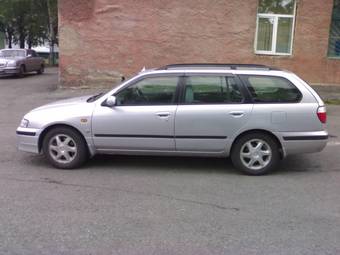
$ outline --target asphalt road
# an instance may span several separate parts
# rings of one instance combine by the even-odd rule
[[[0,143],[0,254],[120,254],[124,255],[143,254],[193,254],[197,255],[218,254],[319,254],[340,254],[340,107],[328,107],[330,142],[323,152],[315,154],[292,156],[284,160],[278,170],[268,176],[256,177],[242,175],[233,169],[230,160],[218,159],[105,156],[96,157],[80,170],[57,170],[50,167],[43,157],[19,152],[16,148],[15,130],[23,115],[32,108],[54,100],[92,92],[87,90],[55,90],[57,82],[56,69],[48,69],[45,75],[31,75],[23,79],[7,78],[0,79]]]

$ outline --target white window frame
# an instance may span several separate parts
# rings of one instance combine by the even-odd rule
[[[279,55],[288,56],[292,55],[293,49],[294,34],[295,28],[295,23],[296,5],[296,1],[298,0],[295,0],[293,14],[281,14],[261,13],[257,13],[256,28],[255,36],[254,49],[255,54],[272,55]],[[287,53],[276,52],[277,34],[278,26],[278,22],[279,18],[292,18],[293,20],[291,31],[291,39],[289,52]],[[271,18],[274,20],[272,36],[272,46],[270,51],[257,50],[258,36],[259,18]]]

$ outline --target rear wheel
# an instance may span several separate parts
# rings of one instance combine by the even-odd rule
[[[277,166],[280,159],[279,150],[278,144],[276,142],[271,136],[263,133],[252,133],[243,136],[236,141],[233,147],[231,154],[231,158],[233,163],[236,168],[247,174],[252,175],[262,175],[267,173],[273,170]]]
[[[81,135],[77,132],[72,129],[68,128],[61,127],[57,127],[49,131],[46,135],[43,141],[43,152],[45,156],[53,166],[57,168],[64,169],[71,169],[79,167],[85,162],[88,156],[87,150],[86,143]]]

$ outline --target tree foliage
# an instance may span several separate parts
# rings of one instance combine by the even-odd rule
[[[19,44],[21,48],[25,48],[25,41],[29,48],[43,43],[46,41],[53,44],[58,43],[58,37],[57,0],[0,0],[0,31],[4,33],[10,48],[13,42]]]

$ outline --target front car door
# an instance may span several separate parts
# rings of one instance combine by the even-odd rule
[[[29,72],[34,71],[35,69],[34,65],[35,65],[34,61],[33,52],[32,50],[27,50],[26,53],[26,58],[25,63],[26,71]]]
[[[35,72],[36,71],[40,70],[41,61],[40,58],[37,53],[33,50],[31,50],[32,56],[32,64],[33,64],[32,68]]]
[[[235,133],[248,121],[253,107],[252,103],[246,103],[239,79],[231,75],[214,75],[194,74],[185,76],[185,83],[181,102],[178,107],[176,115],[175,128],[176,151],[189,152],[222,153],[228,151]]]
[[[174,122],[177,105],[177,98],[179,77],[175,75],[171,76],[151,76],[142,78],[135,82],[126,86],[121,90],[115,93],[116,101],[116,106],[112,107],[97,105],[93,113],[92,126],[92,130],[94,143],[98,151],[112,152],[135,151],[175,151],[174,132]]]

